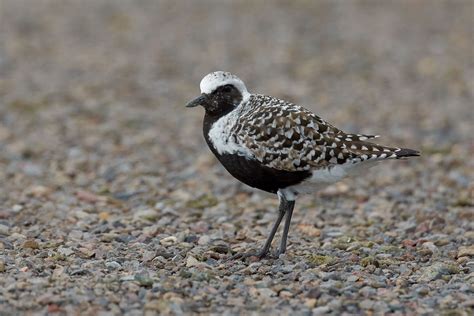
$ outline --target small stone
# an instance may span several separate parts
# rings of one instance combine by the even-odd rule
[[[462,265],[468,262],[469,262],[469,257],[463,256],[465,257],[460,257],[455,261],[460,265]]]
[[[70,255],[74,254],[74,250],[70,248],[64,247],[60,247],[59,249],[58,247],[58,252],[62,255],[66,256],[70,256]]]
[[[50,188],[40,185],[38,185],[31,188],[30,189],[28,193],[33,196],[37,198],[45,197],[51,194],[52,190]]]
[[[160,244],[166,246],[170,246],[176,244],[177,240],[178,239],[174,236],[169,236],[160,240]]]
[[[37,249],[39,248],[39,243],[34,240],[27,240],[23,243],[22,248]]]
[[[320,289],[316,288],[311,288],[313,289],[310,289],[306,295],[307,298],[313,298],[317,299],[317,298],[321,297],[322,294]]]
[[[23,210],[24,207],[21,205],[17,204],[12,207],[12,211],[16,213],[21,212],[19,211]]]
[[[450,242],[450,240],[448,239],[440,239],[436,241],[435,240],[434,244],[439,247],[441,247],[449,244]]]
[[[300,224],[297,226],[299,231],[300,231],[304,234],[311,237],[319,237],[321,234],[321,230],[317,228],[310,224]]]
[[[99,215],[98,215],[101,220],[107,221],[110,217],[110,213],[106,212],[100,212]]]
[[[101,241],[106,242],[110,242],[114,241],[117,237],[120,237],[115,233],[103,233],[101,236]]]
[[[416,290],[418,294],[425,296],[425,295],[429,294],[430,291],[428,287],[424,286],[420,288],[419,288]]]
[[[318,316],[321,315],[327,315],[330,311],[330,307],[328,306],[318,306],[320,307],[313,308],[312,311],[312,315]]]
[[[463,303],[462,304],[463,307],[470,308],[474,308],[474,298],[472,299],[470,299],[466,301]]]
[[[325,265],[329,265],[333,264],[338,260],[335,258],[330,256],[318,255],[310,255],[308,259],[309,263],[313,264],[317,266]]]
[[[408,280],[404,278],[398,278],[395,283],[397,287],[403,288],[408,286]]]
[[[47,308],[48,312],[48,314],[57,313],[61,311],[62,310],[60,306],[56,304],[52,303],[54,304],[49,304]]]
[[[0,235],[8,235],[9,233],[9,227],[5,225],[1,224],[0,225]]]
[[[474,255],[474,245],[470,245],[472,246],[463,246],[459,247],[459,248],[458,252],[457,257],[462,257],[466,256],[473,257]]]
[[[80,190],[76,192],[76,195],[79,200],[90,203],[103,202],[107,201],[107,197],[103,196],[100,196],[94,193],[86,191]]]
[[[140,220],[153,221],[157,220],[159,216],[159,212],[157,210],[153,209],[143,209],[145,210],[140,210],[134,213],[134,219],[136,220]]]
[[[259,295],[266,297],[271,297],[275,296],[275,292],[272,289],[268,288],[258,288],[258,291]]]
[[[285,265],[280,268],[281,269],[280,271],[286,274],[292,272],[294,270],[295,266],[296,265]]]
[[[221,254],[225,254],[229,252],[230,250],[229,246],[226,244],[222,242],[220,242],[211,246],[210,250]]]
[[[343,232],[336,230],[329,230],[331,231],[324,232],[324,235],[328,237],[338,237],[343,236]]]
[[[144,262],[148,262],[151,261],[157,256],[155,251],[145,251],[142,258]]]
[[[204,236],[199,237],[198,241],[198,245],[205,245],[209,243],[211,239],[210,236],[206,235],[202,235]]]
[[[90,258],[94,256],[95,254],[95,250],[93,249],[86,248],[84,247],[80,247],[82,248],[78,248],[79,252],[79,256],[82,258]]]
[[[153,281],[147,273],[139,273],[134,276],[134,280],[138,282],[141,286],[147,287],[151,287],[153,285]]]
[[[451,274],[455,274],[459,273],[459,268],[453,264],[449,264],[438,262],[424,269],[422,274],[418,279],[419,282],[429,282]]]
[[[366,267],[372,266],[377,267],[379,267],[380,264],[378,260],[372,256],[368,256],[360,260],[360,262],[361,266]]]
[[[317,299],[313,298],[307,298],[309,299],[305,299],[304,304],[309,308],[313,308],[315,307],[317,303]]]
[[[120,281],[124,282],[133,281],[135,280],[135,276],[133,275],[127,275],[122,277],[121,276]]]
[[[206,233],[209,229],[209,225],[208,223],[203,221],[200,221],[196,223],[192,225],[191,225],[190,229],[195,232],[198,233]]]
[[[408,239],[406,239],[402,241],[402,245],[406,248],[412,248],[416,246],[416,241]]]
[[[2,260],[0,260],[0,273],[5,272],[6,270],[5,262]]]
[[[376,289],[373,288],[369,286],[365,286],[359,290],[359,292],[362,296],[367,297],[374,297],[376,294]]]
[[[352,275],[348,277],[347,280],[347,281],[351,282],[355,282],[359,280],[359,276],[353,275]]]
[[[188,256],[187,260],[186,261],[186,267],[193,267],[198,266],[202,263],[197,260],[197,259],[192,256]]]
[[[375,305],[375,301],[367,299],[363,299],[359,304],[359,306],[361,309],[368,310],[373,309],[374,305]]]
[[[111,262],[106,262],[105,264],[107,268],[114,270],[121,268],[121,267],[120,263],[119,263],[115,261],[109,261]]]
[[[437,253],[438,251],[438,247],[432,242],[427,242],[423,243],[422,247],[426,248],[432,252],[433,253]]]
[[[190,243],[194,243],[198,241],[198,237],[195,235],[189,235],[184,238],[184,242]]]
[[[283,290],[279,292],[279,297],[280,297],[284,299],[288,299],[294,296],[293,295],[291,292],[284,290]]]
[[[35,177],[39,177],[43,175],[44,173],[44,168],[40,165],[35,163],[27,162],[29,163],[25,163],[23,167],[23,171],[26,175]]]
[[[11,234],[9,238],[10,240],[14,241],[18,240],[22,240],[26,239],[26,236],[15,232]]]

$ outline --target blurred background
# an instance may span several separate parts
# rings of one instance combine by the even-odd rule
[[[456,145],[463,150],[472,145],[473,63],[472,23],[473,5],[471,1],[141,1],[19,1],[1,1],[0,65],[0,136],[2,175],[22,170],[48,179],[70,168],[88,185],[96,179],[93,175],[87,176],[83,172],[98,172],[124,162],[142,164],[145,169],[161,170],[165,174],[193,164],[198,157],[210,155],[201,135],[202,109],[184,109],[182,105],[199,93],[199,82],[204,75],[215,70],[231,71],[242,78],[250,91],[277,96],[305,106],[346,131],[381,134],[382,142],[422,149],[425,153],[436,152],[450,153]],[[74,159],[80,159],[80,169]]]
[[[379,143],[421,149],[423,158],[372,169],[373,177],[360,181],[350,179],[326,194],[343,194],[340,200],[322,199],[321,209],[343,209],[357,197],[362,201],[372,201],[371,194],[411,203],[404,216],[407,220],[417,211],[422,221],[433,216],[432,211],[439,211],[444,221],[458,227],[469,224],[460,217],[449,217],[445,211],[449,205],[472,206],[473,132],[473,2],[469,0],[365,1],[217,1],[132,1],[118,0],[52,1],[2,0],[0,4],[0,218],[8,234],[16,233],[39,240],[74,240],[70,229],[89,231],[106,221],[123,221],[151,208],[156,220],[173,213],[169,221],[159,222],[158,233],[176,234],[200,219],[220,223],[241,223],[245,228],[260,222],[263,236],[275,213],[267,212],[249,221],[246,217],[258,208],[272,209],[277,205],[274,197],[248,189],[230,177],[211,155],[201,134],[203,109],[185,109],[185,103],[199,94],[199,82],[207,73],[217,70],[230,71],[242,78],[250,91],[280,97],[304,106],[345,131],[383,135]],[[307,212],[295,212],[295,223],[316,221],[316,225],[349,225],[351,209],[340,215],[319,215],[313,197],[306,197]],[[144,227],[134,223],[128,234],[139,236]]]

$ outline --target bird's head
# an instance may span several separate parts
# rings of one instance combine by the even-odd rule
[[[185,107],[194,107],[200,105],[204,107],[208,115],[215,116],[219,116],[224,115],[232,110],[239,105],[242,101],[246,101],[250,95],[243,82],[236,76],[228,72],[217,71],[207,74],[201,81],[200,85],[201,95],[188,103]]]

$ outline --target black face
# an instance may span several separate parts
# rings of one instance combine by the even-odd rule
[[[212,116],[221,116],[226,114],[233,110],[242,100],[242,95],[238,89],[231,84],[227,84],[219,87],[209,94],[203,94],[197,98],[186,105],[188,107],[193,107],[199,105],[203,106],[206,110],[206,114]]]

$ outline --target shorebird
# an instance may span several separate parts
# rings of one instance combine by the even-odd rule
[[[283,233],[276,255],[286,252],[288,233],[296,198],[301,194],[314,192],[340,180],[349,175],[355,174],[379,161],[420,155],[418,151],[410,149],[384,146],[371,142],[379,136],[347,133],[328,123],[304,107],[270,96],[249,93],[243,81],[229,72],[217,71],[205,76],[200,83],[201,94],[185,106],[190,107],[202,106],[205,110],[203,129],[205,139],[210,149],[227,171],[238,180],[252,187],[278,195],[279,203],[278,217],[263,247],[259,252],[251,252],[234,256],[235,258],[253,256],[263,258],[268,254],[273,239],[282,219],[286,215]]]

